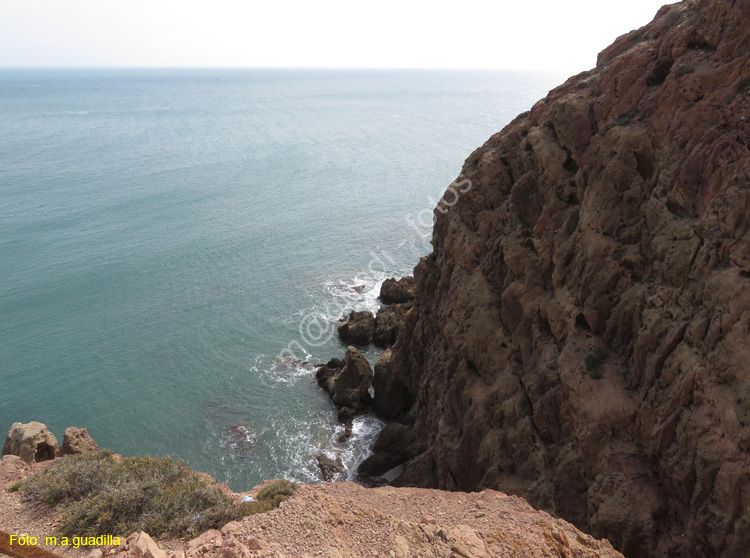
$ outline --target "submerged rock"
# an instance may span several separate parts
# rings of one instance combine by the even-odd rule
[[[244,424],[239,424],[233,425],[226,429],[225,435],[232,447],[241,453],[247,453],[253,450],[258,440],[258,433],[252,426],[242,423]]]
[[[25,424],[18,422],[13,424],[9,431],[1,455],[16,455],[26,463],[40,462],[55,459],[58,452],[58,443],[56,437],[48,430],[46,425],[39,422],[33,421]]]

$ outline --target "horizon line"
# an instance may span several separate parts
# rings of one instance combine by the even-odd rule
[[[325,70],[366,71],[370,70],[391,71],[492,71],[527,72],[567,73],[576,70],[570,69],[498,67],[406,67],[380,66],[365,67],[347,66],[197,66],[167,66],[110,65],[40,65],[8,66],[0,65],[0,70],[80,70],[84,69],[101,70],[236,70]]]

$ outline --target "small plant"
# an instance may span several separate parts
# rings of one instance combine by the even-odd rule
[[[695,68],[689,65],[680,65],[675,72],[676,77],[680,78],[695,71]]]
[[[136,456],[117,459],[108,451],[95,454],[69,456],[57,459],[50,466],[18,485],[25,500],[63,508],[59,534],[65,536],[126,535],[135,531],[145,531],[154,536],[166,534],[191,537],[211,528],[220,528],[229,522],[251,514],[264,512],[276,507],[293,493],[297,486],[287,481],[280,481],[268,487],[269,491],[254,502],[238,504],[230,497],[191,470],[186,463],[167,457]]]
[[[642,41],[647,31],[647,29],[645,26],[639,29],[631,31],[628,35],[628,41],[632,43],[638,43]]]
[[[585,364],[587,372],[592,379],[601,379],[603,376],[603,366],[606,360],[608,353],[605,347],[599,347],[585,357]]]
[[[279,500],[279,503],[289,498],[297,489],[297,484],[286,480],[277,480],[260,490],[257,496],[257,500],[263,500],[274,501]]]
[[[727,252],[725,252],[721,254],[720,260],[723,265],[727,266],[731,264],[731,255]]]
[[[682,24],[687,18],[687,16],[684,12],[680,13],[678,9],[673,9],[666,15],[665,20],[665,25],[668,27],[676,27]]]
[[[22,487],[23,483],[22,481],[19,481],[14,483],[7,487],[6,491],[11,493],[16,492]]]

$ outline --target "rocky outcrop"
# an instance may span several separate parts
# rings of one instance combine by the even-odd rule
[[[372,343],[375,330],[375,318],[371,312],[367,311],[358,312],[353,310],[349,315],[342,318],[342,322],[338,324],[338,333],[342,340],[349,343],[353,343],[357,345],[366,346]]]
[[[381,347],[386,347],[392,345],[396,341],[398,334],[404,323],[406,314],[413,304],[404,302],[403,304],[393,304],[389,306],[384,306],[378,309],[373,337],[374,344]]]
[[[60,455],[69,455],[89,453],[95,453],[99,451],[98,446],[88,433],[87,428],[78,428],[71,426],[64,431],[63,442],[59,452]]]
[[[351,346],[347,348],[344,361],[333,359],[317,370],[316,375],[319,385],[329,393],[334,404],[348,408],[353,413],[360,412],[368,406],[371,400],[369,389],[372,384],[373,372],[370,365],[362,354],[355,347]]]
[[[399,338],[375,377],[375,409],[410,428],[424,451],[409,459],[396,483],[468,491],[490,487],[518,494],[598,537],[606,537],[628,556],[744,556],[750,539],[750,358],[750,4],[744,0],[699,0],[663,7],[652,24],[620,38],[600,54],[596,68],[569,79],[471,155],[446,197],[455,204],[436,213],[432,252],[415,269],[417,296]]]
[[[385,280],[381,286],[379,297],[382,303],[387,305],[404,303],[412,301],[415,297],[416,287],[414,277],[407,276],[400,279],[390,278]]]
[[[27,463],[40,462],[54,459],[57,455],[58,449],[58,441],[43,423],[33,421],[25,424],[17,422],[12,425],[9,431],[1,455],[14,455],[19,456],[21,460]]]
[[[290,499],[271,512],[249,516],[242,521],[228,523],[220,530],[209,530],[187,543],[165,543],[175,558],[221,557],[226,558],[284,558],[314,556],[358,558],[376,556],[403,558],[498,558],[512,556],[519,558],[558,557],[603,558],[623,558],[605,541],[598,541],[576,530],[572,525],[531,508],[523,499],[492,491],[470,494],[453,494],[433,490],[384,488],[367,489],[349,482],[301,486]],[[135,549],[144,547],[155,558],[161,556],[150,542],[135,534],[111,556],[119,558],[139,558],[148,556]]]

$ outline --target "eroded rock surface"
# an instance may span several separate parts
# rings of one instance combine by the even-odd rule
[[[56,437],[51,433],[43,423],[32,421],[28,423],[15,422],[10,428],[1,455],[17,455],[24,463],[31,463],[52,460],[57,456],[58,444]]]
[[[518,494],[598,537],[606,537],[628,556],[744,556],[750,544],[750,124],[750,1],[702,0],[665,6],[650,25],[624,36],[600,54],[596,68],[569,79],[471,155],[463,166],[460,198],[447,212],[437,212],[432,253],[415,268],[417,296],[400,336],[375,377],[375,409],[414,429],[415,444],[424,444],[424,451],[409,459],[396,483],[467,491],[490,487]]]
[[[409,302],[413,300],[415,296],[416,287],[414,277],[407,276],[400,279],[390,278],[385,280],[381,286],[379,297],[382,303],[387,305],[392,304],[397,304]]]
[[[69,455],[91,453],[95,453],[99,451],[98,445],[89,434],[86,428],[79,428],[71,426],[65,429],[63,437],[63,442],[60,448],[60,455]]]

